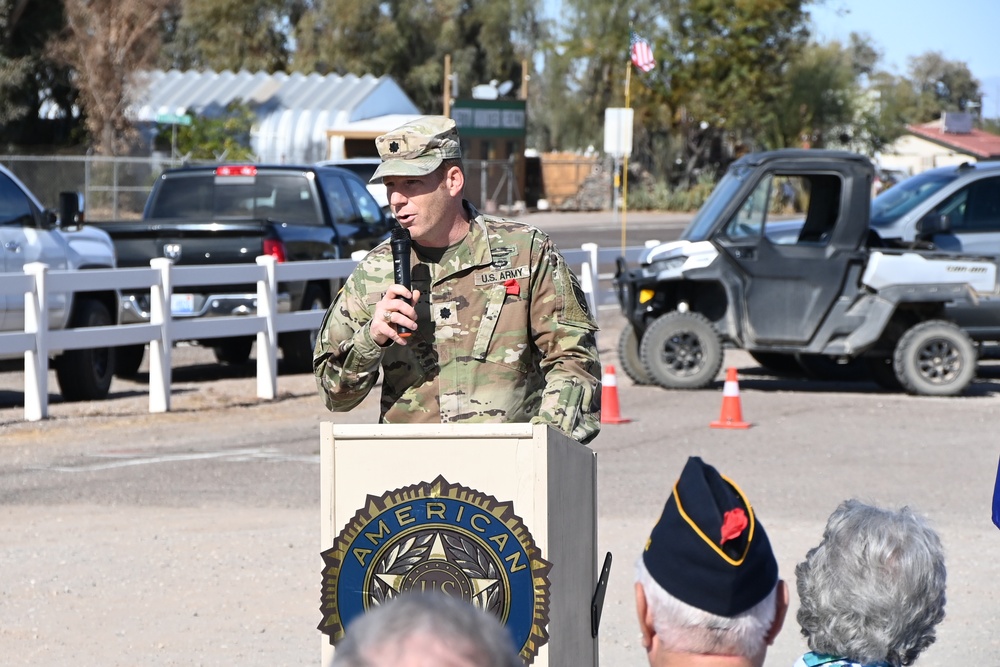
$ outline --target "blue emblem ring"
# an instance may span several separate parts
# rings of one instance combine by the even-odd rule
[[[339,573],[336,597],[341,620],[345,628],[355,616],[405,591],[433,588],[464,599],[496,616],[504,623],[518,647],[523,647],[531,638],[536,609],[534,583],[530,557],[515,533],[498,517],[477,505],[456,499],[439,498],[415,498],[398,504],[371,518],[347,545]]]

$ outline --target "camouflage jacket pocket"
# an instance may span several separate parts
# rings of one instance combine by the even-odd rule
[[[530,329],[528,301],[516,295],[507,294],[504,285],[494,285],[490,291],[486,308],[476,338],[472,356],[476,360],[499,364],[523,373],[527,372],[531,364],[530,355],[531,342],[529,336]]]

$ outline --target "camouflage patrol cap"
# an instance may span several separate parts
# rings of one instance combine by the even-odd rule
[[[461,158],[461,151],[456,123],[453,119],[442,116],[423,116],[376,138],[375,142],[382,162],[371,178],[369,182],[375,182],[386,176],[423,176],[431,173],[440,166],[443,160]]]

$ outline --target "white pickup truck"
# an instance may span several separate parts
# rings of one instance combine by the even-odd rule
[[[52,270],[115,268],[114,245],[106,232],[80,223],[83,217],[81,198],[78,193],[61,193],[60,212],[43,207],[33,193],[7,169],[0,165],[0,271],[7,273],[22,273],[26,263],[42,262]],[[73,401],[102,399],[107,397],[114,371],[114,347],[52,352],[54,368],[63,399]],[[49,293],[48,298],[48,328],[53,329],[111,325],[116,322],[119,296],[112,292],[78,292],[74,293]],[[23,331],[25,324],[25,295],[0,293],[0,331]],[[17,359],[19,354],[0,354],[0,359]]]

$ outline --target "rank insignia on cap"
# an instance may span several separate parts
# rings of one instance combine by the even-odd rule
[[[750,503],[737,485],[699,457],[690,457],[676,483],[659,520],[652,530],[643,555],[643,561],[654,580],[672,596],[694,607],[720,616],[733,617],[752,608],[770,594],[778,580],[778,566],[767,536]]]

